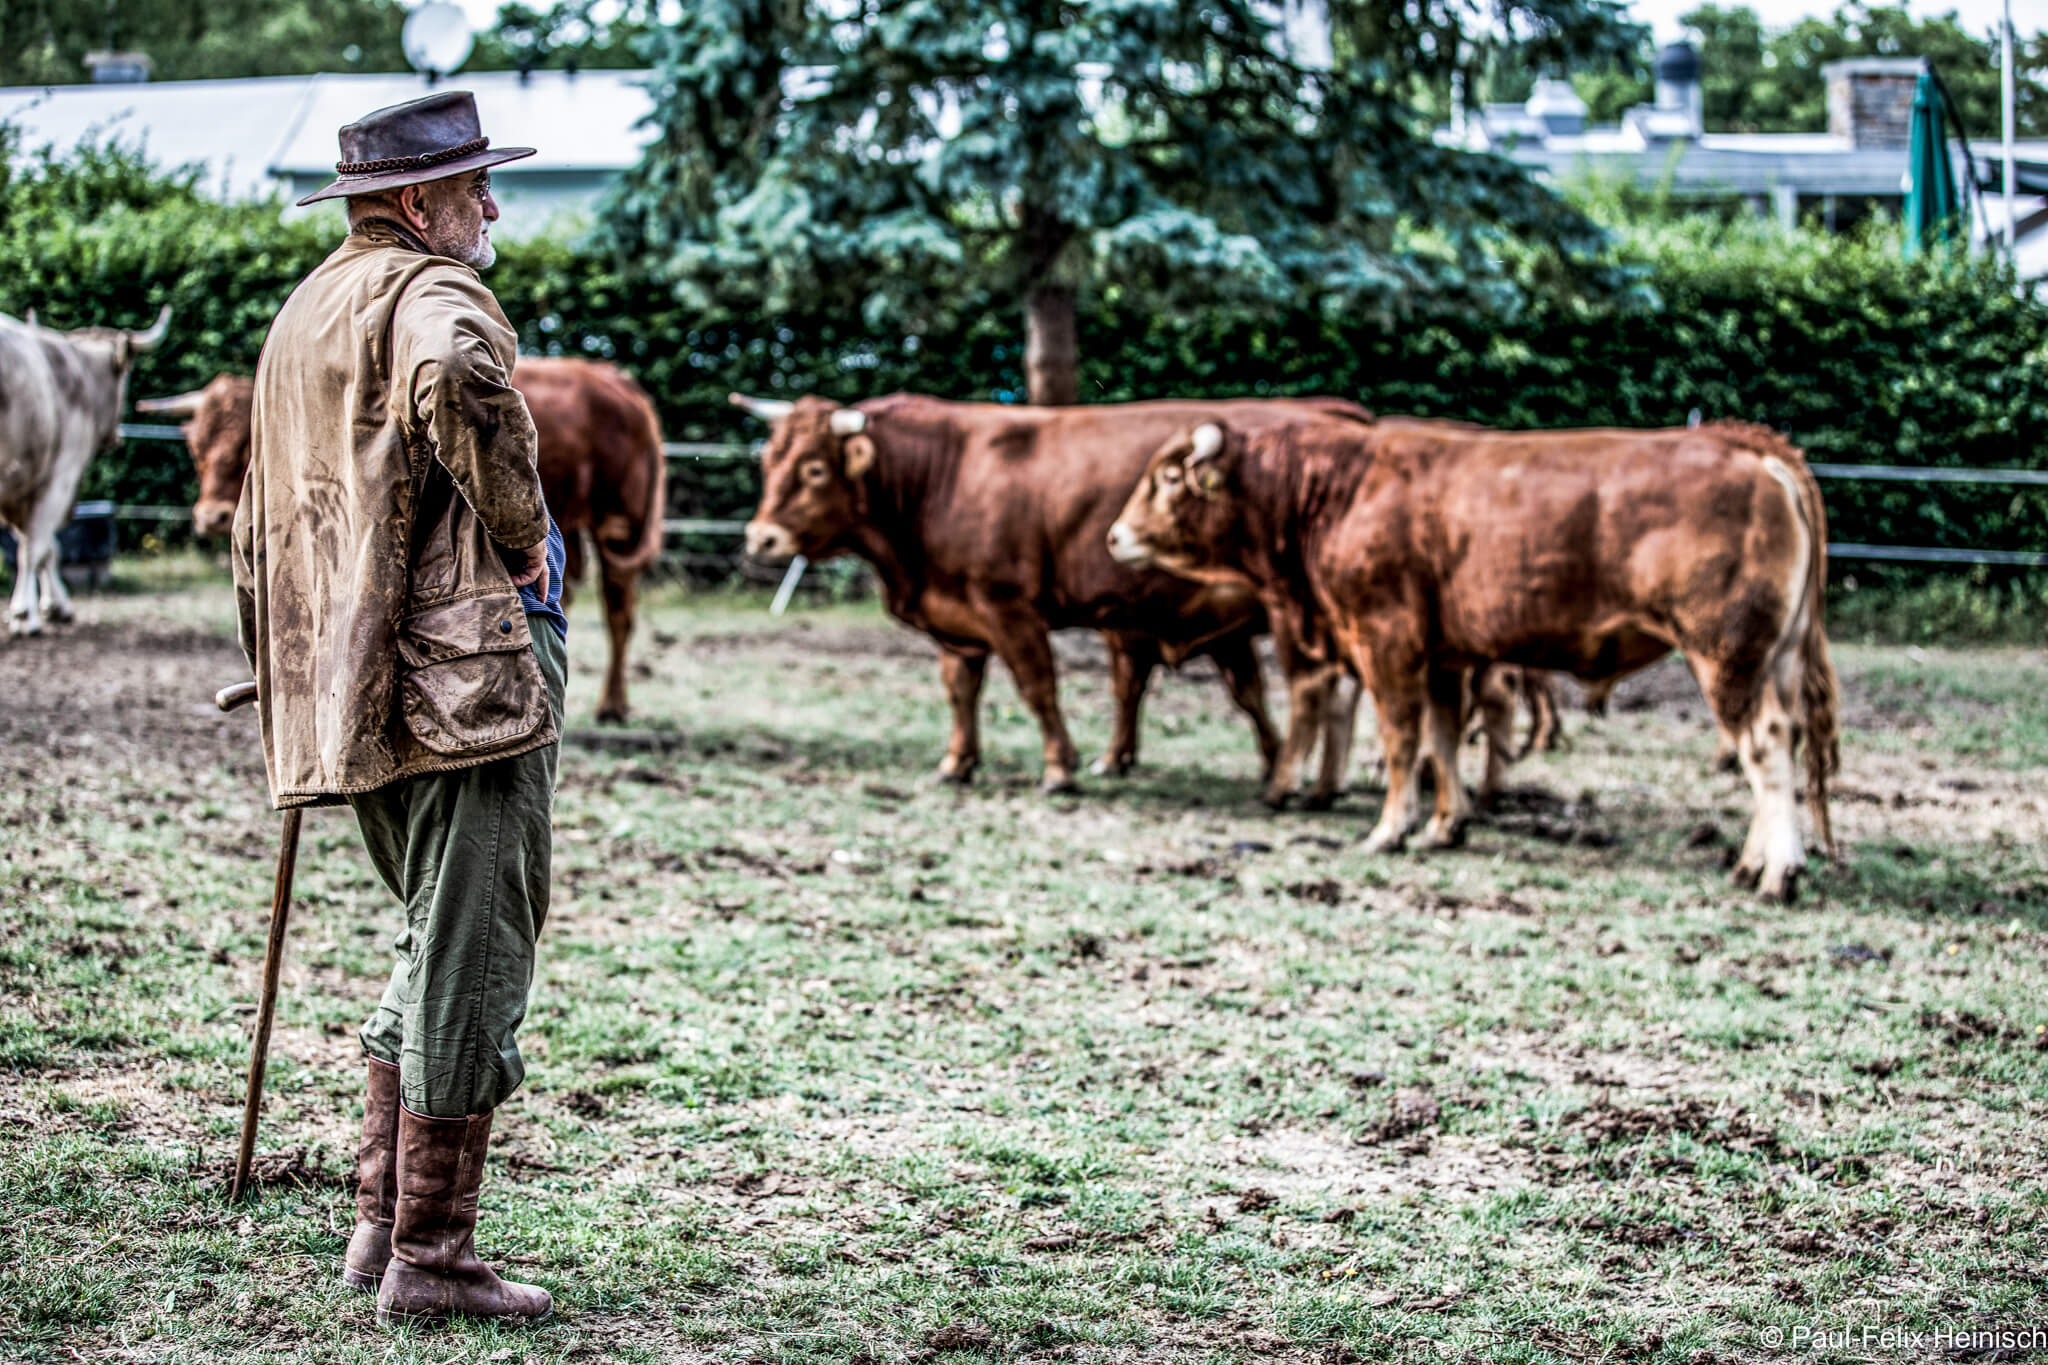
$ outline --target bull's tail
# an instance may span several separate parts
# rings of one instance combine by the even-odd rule
[[[650,567],[664,548],[666,508],[666,459],[658,416],[643,389],[628,379],[642,423],[639,443],[652,471],[646,501],[640,510],[641,534],[638,541],[629,548],[615,547],[600,536],[593,536],[604,570],[609,574],[630,579]]]
[[[1774,429],[1752,424],[1721,421],[1709,425],[1763,455],[1778,457],[1791,473],[1797,487],[1796,506],[1811,541],[1806,589],[1804,638],[1801,642],[1800,717],[1804,730],[1809,808],[1815,831],[1831,860],[1838,856],[1829,810],[1828,782],[1839,771],[1840,757],[1838,724],[1839,684],[1832,666],[1825,628],[1825,591],[1827,575],[1827,520],[1819,485],[1802,452]]]
[[[1801,683],[1801,707],[1805,727],[1808,800],[1814,828],[1831,861],[1839,857],[1829,811],[1828,784],[1840,767],[1838,719],[1839,685],[1831,660],[1825,625],[1824,603],[1827,574],[1827,521],[1818,483],[1802,457],[1794,466],[1800,483],[1802,508],[1813,542],[1809,574],[1806,632]]]

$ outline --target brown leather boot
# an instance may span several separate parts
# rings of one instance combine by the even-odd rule
[[[364,1120],[357,1159],[357,1220],[344,1257],[343,1278],[348,1287],[375,1294],[391,1254],[390,1236],[397,1192],[396,1155],[400,1101],[399,1067],[369,1057]]]
[[[418,1115],[400,1105],[398,1121],[397,1175],[398,1193],[391,1236],[392,1257],[384,1273],[377,1297],[379,1323],[387,1326],[439,1320],[455,1315],[533,1322],[551,1315],[552,1297],[539,1287],[503,1280],[474,1254],[473,1236],[492,1117],[490,1113],[445,1120]]]

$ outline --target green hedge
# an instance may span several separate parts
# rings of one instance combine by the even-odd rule
[[[1458,417],[1506,427],[1682,424],[1692,409],[1783,428],[1817,461],[2048,468],[2048,308],[2017,300],[2003,271],[1979,260],[1900,260],[1895,238],[1879,230],[1849,238],[1782,232],[1765,222],[1686,219],[1624,229],[1619,250],[1644,266],[1661,305],[1620,317],[1547,310],[1501,320],[1421,308],[1397,329],[1294,313],[1161,315],[1111,290],[1082,321],[1082,391],[1090,401],[1263,392],[1345,393],[1381,411]],[[45,162],[0,180],[0,312],[36,307],[49,325],[145,324],[160,301],[175,307],[170,342],[138,365],[131,391],[140,396],[197,387],[221,370],[249,371],[274,308],[332,244],[333,222],[280,223],[274,206],[217,207],[181,179],[150,175],[122,157],[87,153],[62,166]],[[657,398],[671,440],[752,439],[759,431],[725,402],[728,391],[854,398],[899,389],[1010,402],[1022,395],[1021,322],[1014,304],[961,292],[960,321],[938,335],[871,337],[853,320],[817,317],[729,318],[684,311],[665,291],[568,242],[505,243],[490,279],[528,350],[612,358],[635,372]],[[2048,490],[1836,483],[1826,485],[1835,540],[2048,551]],[[85,494],[138,502],[176,503],[192,496],[191,470],[177,446],[137,440],[95,463]],[[756,488],[750,465],[686,463],[675,470],[678,515],[744,515]],[[1845,565],[1872,582],[1925,572]]]

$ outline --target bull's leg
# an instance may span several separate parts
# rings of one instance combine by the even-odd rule
[[[1802,792],[1794,761],[1802,737],[1797,707],[1802,661],[1798,649],[1785,651],[1775,662],[1755,716],[1739,737],[1738,752],[1746,770],[1753,772],[1752,787],[1759,792],[1756,829],[1761,859],[1755,870],[1757,889],[1767,899],[1790,901],[1797,895],[1797,880],[1805,865],[1805,851],[1797,820]],[[1746,882],[1745,869],[1738,864],[1737,876]]]
[[[1302,768],[1324,728],[1334,679],[1339,670],[1325,666],[1308,665],[1295,668],[1288,676],[1289,700],[1288,727],[1277,754],[1270,764],[1262,799],[1272,809],[1282,809],[1297,792]]]
[[[1362,692],[1361,686],[1347,671],[1339,668],[1330,685],[1322,727],[1323,745],[1320,769],[1316,783],[1304,805],[1312,809],[1327,809],[1342,791],[1355,733],[1357,708]]]
[[[583,571],[584,539],[581,527],[561,527],[564,539],[565,563],[561,588],[561,605],[565,614],[571,605],[576,585],[580,583]]]
[[[41,631],[41,619],[38,607],[39,542],[34,529],[36,523],[32,519],[27,525],[16,528],[16,572],[9,613],[9,630],[11,635],[35,635]]]
[[[1398,850],[1416,823],[1419,816],[1415,772],[1427,703],[1423,669],[1393,655],[1383,637],[1371,652],[1359,660],[1377,712],[1387,777],[1387,793],[1380,818],[1365,840],[1365,851],[1373,853]]]
[[[1137,757],[1141,706],[1149,681],[1161,658],[1158,642],[1146,638],[1105,631],[1111,671],[1114,712],[1113,732],[1108,749],[1090,768],[1096,776],[1124,776],[1134,767]]]
[[[626,677],[629,640],[636,621],[637,599],[637,574],[616,573],[608,564],[601,568],[602,588],[610,648],[606,674],[595,717],[599,723],[623,724],[628,715]]]
[[[1047,792],[1073,791],[1078,756],[1058,705],[1056,665],[1046,627],[1034,616],[984,600],[975,603],[991,627],[995,651],[1009,669],[1020,694],[1040,723],[1043,745],[1042,789]]]
[[[1504,785],[1505,772],[1514,751],[1514,727],[1517,709],[1517,698],[1525,671],[1512,665],[1491,664],[1478,669],[1471,685],[1474,725],[1481,734],[1484,748],[1484,771],[1478,795],[1482,804],[1491,804]],[[1450,779],[1456,785],[1455,768]]]
[[[1737,735],[1719,720],[1719,714],[1715,712],[1717,724],[1716,746],[1712,762],[1713,771],[1734,772],[1741,770],[1740,745]],[[1708,704],[1710,713],[1714,712],[1713,700],[1702,664],[1690,654],[1681,654]]]
[[[53,623],[69,623],[75,618],[69,594],[60,570],[61,556],[53,542],[44,557],[41,569],[42,608],[46,619]]]
[[[952,730],[946,754],[939,766],[937,775],[943,781],[965,785],[970,782],[979,763],[978,705],[985,674],[987,655],[979,652],[965,653],[942,647],[941,670],[952,713]]]
[[[1450,847],[1462,842],[1464,827],[1470,816],[1470,808],[1459,773],[1458,760],[1462,730],[1460,706],[1465,685],[1459,669],[1431,668],[1426,680],[1425,736],[1436,772],[1436,802],[1433,816],[1421,835],[1420,846],[1427,848]],[[1506,748],[1489,733],[1489,778],[1496,758]],[[1511,696],[1506,711],[1510,727],[1514,715]]]
[[[1524,669],[1523,674],[1524,699],[1530,714],[1531,729],[1528,740],[1516,757],[1524,757],[1531,752],[1554,752],[1563,739],[1554,675],[1544,670]]]
[[[1250,631],[1236,631],[1213,642],[1208,649],[1233,702],[1251,723],[1265,774],[1271,776],[1282,742],[1271,724],[1266,705],[1264,680]]]

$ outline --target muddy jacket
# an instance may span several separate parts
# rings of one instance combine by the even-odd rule
[[[541,542],[549,525],[537,473],[535,429],[522,396],[509,385],[516,339],[493,296],[469,267],[423,251],[389,224],[361,226],[293,291],[273,323],[256,370],[250,462],[234,524],[233,559],[243,645],[255,671],[269,779],[277,807],[326,804],[417,774],[464,767],[542,747],[558,738],[521,603],[500,551]]]

